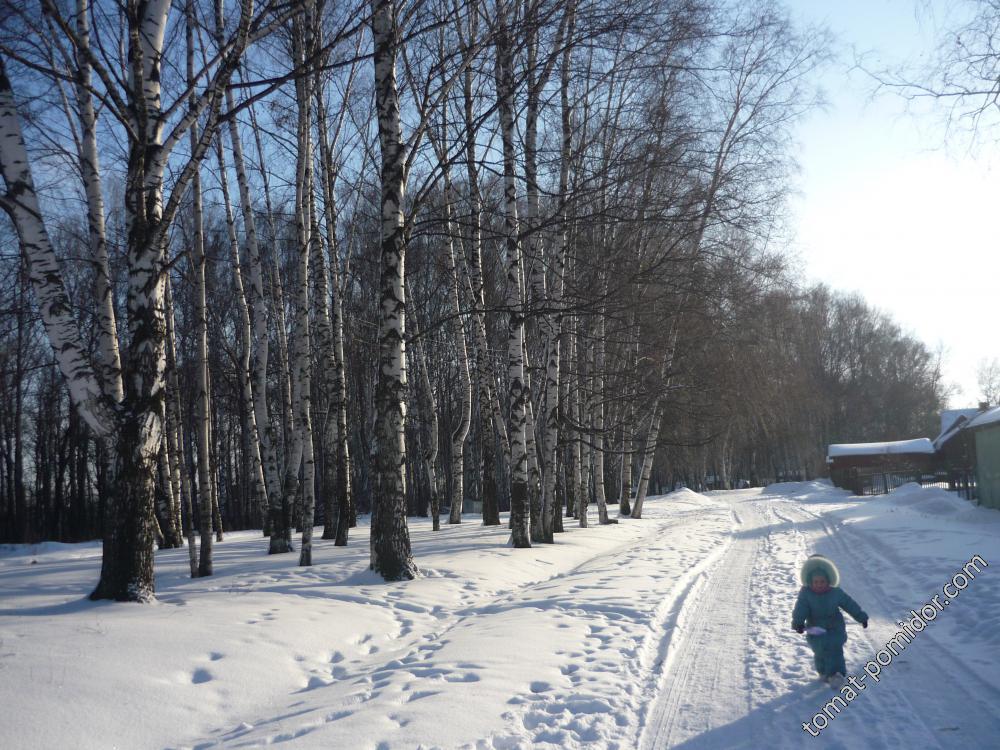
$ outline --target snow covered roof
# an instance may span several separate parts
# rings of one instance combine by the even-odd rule
[[[940,450],[942,446],[963,429],[968,426],[969,418],[963,414],[956,419],[932,441],[936,450]]]
[[[968,427],[973,428],[979,427],[997,422],[1000,422],[1000,406],[988,410],[980,414],[969,422]]]
[[[978,408],[966,408],[964,409],[955,409],[942,411],[941,416],[941,425],[939,437],[950,431],[957,421],[964,416],[968,421],[980,414],[982,410]]]
[[[935,450],[931,440],[926,437],[902,441],[852,444],[831,444],[828,448],[828,458],[852,456],[873,455],[904,454],[916,453],[923,454],[933,454]]]

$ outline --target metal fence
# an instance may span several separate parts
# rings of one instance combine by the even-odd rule
[[[916,471],[906,472],[889,472],[859,469],[851,469],[838,479],[838,485],[850,490],[856,496],[874,496],[886,494],[907,483],[917,483],[924,487],[935,487],[956,492],[963,498],[971,500],[977,499],[976,474],[971,471],[954,471],[929,474]]]
[[[947,477],[947,489],[956,492],[962,497],[968,500],[978,500],[976,472],[970,470],[950,471]]]

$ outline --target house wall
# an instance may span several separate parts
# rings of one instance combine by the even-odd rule
[[[975,430],[976,462],[976,469],[978,488],[978,497],[981,505],[1000,509],[1000,424],[983,427]]]

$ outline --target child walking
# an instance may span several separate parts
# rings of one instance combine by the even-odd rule
[[[846,627],[841,608],[866,629],[868,625],[868,615],[852,598],[838,587],[840,578],[838,569],[832,561],[820,555],[811,555],[800,568],[801,587],[792,615],[792,629],[799,633],[807,632],[807,641],[813,652],[815,668],[820,677],[830,684],[839,688],[843,683],[846,671],[843,649],[847,639]]]

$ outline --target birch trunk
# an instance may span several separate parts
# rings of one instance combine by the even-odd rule
[[[622,451],[619,506],[619,517],[627,517],[631,515],[632,472],[632,441],[629,436],[629,432],[634,416],[634,412],[631,402],[627,407],[622,429]]]
[[[198,557],[197,542],[194,535],[192,496],[189,474],[185,466],[186,456],[181,416],[182,412],[176,353],[176,343],[171,282],[168,275],[165,293],[167,302],[167,360],[168,374],[166,416],[168,445],[175,458],[172,467],[172,479],[176,494],[179,499],[177,524],[181,527],[188,546],[190,573],[192,578],[198,577]]]
[[[297,442],[301,447],[302,477],[301,481],[302,513],[301,517],[302,531],[299,566],[312,565],[312,539],[315,505],[315,468],[311,413],[312,390],[311,383],[311,345],[309,289],[310,258],[322,251],[315,248],[318,242],[314,216],[313,191],[313,159],[311,129],[311,104],[310,77],[303,76],[295,80],[299,115],[298,152],[298,166],[296,178],[296,214],[299,254],[296,305],[296,362],[293,387],[297,425]],[[313,5],[307,2],[305,17],[296,21],[297,30],[296,38],[303,47],[296,59],[311,57],[313,50],[312,37]]]
[[[182,546],[183,542],[181,538],[175,534],[173,523],[176,501],[173,491],[171,463],[171,458],[164,434],[164,441],[157,461],[157,482],[159,486],[159,496],[157,519],[160,531],[158,543],[160,549],[170,549]]]
[[[538,121],[542,92],[557,60],[567,26],[572,26],[574,16],[571,2],[558,28],[553,45],[554,52],[543,65],[538,62],[539,38],[537,17],[528,20],[527,63],[527,99],[525,113],[524,152],[527,215],[526,220],[528,238],[526,264],[528,297],[531,304],[559,309],[558,295],[546,289],[545,269],[554,263],[552,258],[546,259],[539,222],[540,208],[537,155]],[[548,311],[537,318],[539,331],[542,337],[545,362],[545,384],[542,392],[543,428],[541,462],[535,443],[534,415],[529,401],[528,447],[531,467],[530,495],[532,522],[532,540],[551,543],[553,539],[552,506],[554,502],[556,443],[558,436],[558,315]],[[561,285],[559,260],[554,262],[556,267],[555,284]],[[538,13],[533,6],[530,13]]]
[[[539,191],[537,177],[537,125],[541,82],[536,80],[538,39],[536,23],[528,22],[527,27],[526,61],[527,95],[525,114],[524,149],[524,164],[526,199],[526,213],[524,223],[527,239],[523,261],[525,277],[525,297],[530,305],[544,305],[546,300],[545,281],[541,256],[543,247],[538,229],[539,201]],[[538,485],[541,479],[538,465],[532,404],[530,397],[526,404],[526,430],[529,461],[529,496],[531,541],[540,543],[552,540],[546,536],[545,524],[544,493]],[[538,321],[538,326],[547,345],[551,334],[551,321],[548,315],[543,315]],[[528,351],[525,343],[523,353],[529,394],[530,387]]]
[[[39,307],[40,316],[61,372],[66,380],[71,399],[83,419],[97,436],[110,436],[114,433],[117,416],[113,405],[107,401],[95,372],[91,367],[81,346],[79,332],[70,301],[63,285],[59,264],[42,217],[10,82],[7,77],[4,62],[0,57],[0,166],[7,192],[2,197],[2,206],[14,225]]]
[[[399,39],[396,0],[372,0],[371,22],[374,45],[374,82],[380,147],[381,231],[379,302],[379,368],[375,399],[375,482],[370,541],[370,566],[388,581],[414,578],[417,572],[412,556],[406,516],[405,467],[406,458],[404,433],[406,377],[404,338],[405,312],[404,260],[405,256],[403,202],[405,187],[406,147],[402,140],[398,90],[396,80],[396,61]]]
[[[563,442],[567,446],[568,460],[566,483],[566,516],[579,519],[579,490],[581,485],[580,472],[581,457],[579,433],[573,425],[577,422],[577,402],[579,391],[579,372],[576,353],[575,316],[571,315],[563,332],[563,344],[561,348],[567,367],[564,372],[566,376],[563,380],[563,394],[560,413],[564,418]],[[567,272],[571,264],[567,262]]]
[[[207,402],[209,406],[208,432],[209,448],[209,462],[208,466],[209,472],[211,496],[212,518],[216,542],[222,542],[224,537],[224,531],[221,513],[219,486],[220,463],[219,456],[220,452],[226,454],[224,449],[220,451],[220,445],[215,440],[216,422],[221,420],[221,415],[210,408],[213,400],[211,366],[207,370]]]
[[[90,37],[89,22],[90,0],[76,0],[76,14],[78,45],[76,52],[77,82],[76,93],[80,126],[80,167],[86,198],[91,259],[94,267],[94,289],[98,335],[98,356],[100,375],[105,393],[117,403],[121,403],[124,397],[116,318],[113,302],[108,259],[104,205],[96,131],[96,117],[91,92]]]
[[[514,79],[512,65],[511,40],[504,19],[499,19],[495,38],[496,54],[496,81],[502,145],[505,204],[504,223],[507,274],[506,289],[506,300],[510,318],[508,338],[508,393],[510,409],[511,491],[511,519],[512,541],[515,548],[531,547],[527,439],[527,392],[524,369],[524,315],[521,285],[521,251],[518,225],[514,144]]]
[[[567,42],[563,51],[560,75],[560,114],[561,136],[559,184],[557,197],[559,226],[556,249],[552,257],[554,286],[550,290],[550,299],[553,310],[546,325],[545,426],[543,445],[544,484],[543,489],[544,530],[548,542],[554,533],[563,531],[562,516],[557,495],[557,478],[563,473],[559,463],[560,417],[564,390],[561,383],[561,367],[562,315],[566,260],[568,245],[568,209],[569,173],[572,150],[571,110],[569,100],[570,68],[572,61],[572,44],[575,28],[575,3],[571,1],[567,6],[566,31]]]
[[[587,394],[590,390],[590,367],[589,346],[583,338],[582,325],[578,325],[576,330],[577,368],[577,396],[575,400],[576,412],[574,416],[577,423],[581,427],[576,444],[579,446],[578,478],[579,482],[577,502],[577,510],[580,528],[587,528],[589,524],[588,512],[591,492],[592,464],[590,437],[582,430],[588,422],[586,410]]]
[[[196,352],[195,369],[196,383],[195,406],[195,431],[197,450],[199,525],[201,540],[199,567],[199,577],[212,575],[212,498],[210,464],[210,407],[208,391],[208,361],[206,263],[203,224],[203,212],[200,175],[196,175],[192,183],[194,235],[192,251],[192,259],[195,281],[195,306],[194,315],[196,334]]]
[[[254,460],[260,464],[263,477],[263,496],[266,506],[264,527],[273,536],[277,527],[279,539],[286,535],[286,529],[275,524],[282,522],[280,480],[277,457],[276,438],[269,411],[267,371],[269,355],[269,341],[267,317],[268,307],[264,292],[262,259],[245,160],[237,121],[232,117],[229,122],[229,133],[237,179],[244,233],[249,261],[250,301],[253,312],[253,337],[250,354],[255,439]],[[233,92],[230,88],[226,93],[228,110],[233,111],[235,107]],[[281,551],[269,543],[269,552]]]
[[[658,444],[662,418],[663,402],[663,396],[655,398],[651,416],[650,425],[643,452],[643,461],[631,515],[633,519],[640,519],[647,492],[653,464]],[[672,345],[662,360],[661,378],[664,382],[664,387],[669,387],[671,381],[666,376],[672,364]],[[672,333],[671,342],[676,341],[676,333]]]
[[[526,334],[522,331],[522,355],[525,390],[525,424],[526,450],[528,462],[528,482],[529,528],[532,540],[540,543],[546,541],[543,530],[542,487],[542,474],[539,460],[533,400],[529,397],[532,391],[530,371],[530,362],[527,350]]]
[[[158,455],[163,442],[164,400],[166,376],[164,301],[166,232],[217,125],[222,92],[249,39],[251,1],[241,0],[239,30],[218,62],[201,95],[164,141],[165,120],[161,107],[161,62],[171,0],[154,0],[131,6],[123,16],[126,40],[120,93],[111,78],[106,102],[126,126],[128,142],[124,185],[128,278],[128,354],[122,380],[123,398],[119,408],[101,399],[95,375],[82,357],[79,344],[68,340],[75,325],[69,306],[51,310],[64,285],[57,264],[39,268],[54,260],[37,203],[7,75],[0,69],[0,162],[8,192],[3,207],[12,215],[33,273],[45,273],[37,285],[46,328],[83,419],[92,421],[99,436],[114,433],[117,440],[115,475],[116,498],[109,502],[100,581],[90,598],[144,601],[154,598],[153,539],[155,531],[154,496]],[[207,135],[197,141],[177,180],[165,209],[163,201],[163,178],[172,148],[204,113]],[[54,3],[43,0],[43,11],[71,37],[78,53],[87,54],[89,42],[81,42]]]
[[[472,55],[472,40],[477,35],[478,15],[474,10],[478,5],[473,3],[468,14],[468,29],[463,29],[460,21],[457,29],[463,46],[463,85],[465,152],[466,172],[469,194],[469,215],[467,219],[466,247],[463,259],[467,272],[463,275],[468,287],[467,291],[474,313],[470,319],[476,387],[479,406],[479,428],[481,441],[483,525],[500,525],[497,491],[496,440],[500,440],[503,455],[510,457],[510,448],[497,389],[493,387],[493,376],[488,354],[481,252],[482,199],[480,194],[477,167],[477,128],[474,110]]]
[[[323,465],[334,486],[324,488],[326,516],[323,539],[335,539],[335,546],[346,546],[352,514],[351,472],[347,425],[347,404],[342,299],[337,233],[336,171],[332,149],[327,136],[326,112],[322,97],[317,89],[318,126],[322,172],[322,185],[325,207],[326,239],[330,268],[332,298],[327,289],[327,274],[322,253],[317,259],[317,278],[322,277],[316,293],[323,298],[322,311],[327,313],[317,320],[322,329],[318,331],[324,364],[327,399],[324,423],[326,458]],[[334,522],[333,500],[336,500],[336,521]],[[332,321],[327,311],[332,301]]]
[[[432,521],[432,529],[436,531],[440,530],[440,496],[438,479],[436,468],[439,440],[439,422],[436,403],[428,371],[424,346],[417,346],[414,353],[417,358],[422,387],[424,391],[428,411],[427,416],[430,423],[430,435],[427,447],[423,450],[423,460],[428,479],[430,494],[430,510]],[[452,502],[454,507],[454,498]]]
[[[593,386],[590,411],[593,418],[594,432],[592,443],[595,494],[598,507],[599,523],[603,525],[617,523],[617,520],[610,519],[607,508],[605,484],[605,455],[604,444],[605,416],[604,374],[605,366],[605,323],[606,319],[603,308],[598,311],[594,345],[595,352],[594,357]],[[606,296],[606,289],[602,296]]]
[[[449,524],[461,524],[464,499],[464,445],[471,426],[472,408],[472,386],[461,301],[464,279],[460,277],[455,250],[453,216],[455,199],[450,168],[450,159],[447,152],[448,120],[447,103],[444,103],[440,126],[441,132],[439,141],[432,138],[437,157],[442,169],[444,229],[444,258],[447,276],[450,282],[449,293],[450,311],[452,318],[449,327],[452,341],[456,350],[459,375],[458,396],[460,403],[459,421],[451,435],[451,501]],[[445,56],[445,44],[442,30],[440,40],[440,53]],[[437,419],[436,413],[433,418],[436,432]],[[438,519],[435,514],[434,523],[437,530]],[[421,358],[422,366],[426,369],[425,360]]]
[[[269,342],[266,316],[260,315],[266,303],[254,304],[254,314],[256,347],[254,361],[255,382],[265,395],[254,403],[258,413],[258,424],[262,424],[261,439],[269,442],[269,446],[263,444],[269,506],[268,524],[270,528],[269,554],[281,554],[293,551],[291,539],[291,510],[285,490],[287,475],[279,482],[278,440],[266,397]],[[272,260],[270,292],[271,308],[275,314],[275,326],[278,344],[277,364],[282,424],[281,439],[284,449],[282,457],[286,466],[289,460],[290,430],[287,425],[291,413],[290,370],[287,341],[284,297],[278,261],[277,234],[274,218],[268,173],[265,165],[263,146],[252,106],[249,110],[254,134],[265,202],[268,236],[272,249]],[[263,298],[263,260],[259,254],[255,262],[251,251],[251,268],[254,299]]]
[[[453,235],[452,212],[454,198],[449,169],[444,161],[445,264],[451,280],[450,297],[453,319],[451,326],[452,338],[458,355],[460,414],[458,423],[451,435],[451,496],[450,523],[461,523],[464,498],[464,445],[470,429],[472,412],[472,386],[460,298],[460,281],[456,263]]]
[[[252,388],[251,357],[252,342],[250,314],[243,279],[239,244],[229,191],[221,139],[215,141],[219,168],[219,176],[230,247],[237,316],[237,324],[240,340],[238,375],[241,399],[246,413],[245,436],[245,447],[249,454],[252,491],[255,503],[262,515],[267,515],[268,504],[255,404],[257,395]],[[244,199],[249,200],[249,194]]]

